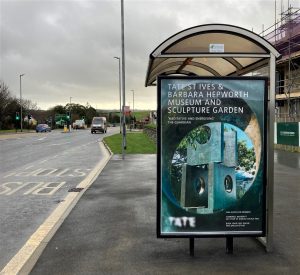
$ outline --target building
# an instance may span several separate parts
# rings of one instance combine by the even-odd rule
[[[277,61],[276,72],[277,83],[276,88],[276,109],[275,113],[277,122],[295,122],[300,121],[300,9],[289,7],[288,9],[280,14],[280,19],[271,27],[263,31],[262,36],[274,45],[277,50],[282,54],[281,58]]]

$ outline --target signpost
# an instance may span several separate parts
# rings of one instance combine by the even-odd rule
[[[265,236],[266,228],[266,180],[267,100],[266,78],[244,77],[167,77],[160,76],[158,80],[158,158],[157,231],[158,237],[188,237],[191,241],[196,237],[212,237],[223,236],[227,238],[227,248],[232,252],[232,237],[239,236]]]
[[[68,122],[70,118],[68,118],[67,114],[55,114],[55,125],[59,127],[64,127],[65,123],[66,125],[67,123]]]

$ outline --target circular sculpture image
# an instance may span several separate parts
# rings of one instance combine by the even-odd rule
[[[247,133],[234,125],[222,122],[212,122],[200,126],[192,130],[181,140],[174,153],[171,163],[171,186],[172,192],[177,201],[180,206],[190,212],[201,214],[209,214],[227,209],[243,198],[252,185],[257,171],[257,158],[256,154],[259,150],[255,148],[252,140]]]

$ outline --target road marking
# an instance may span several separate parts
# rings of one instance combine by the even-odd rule
[[[11,176],[15,174],[15,172],[13,172],[3,177],[4,178],[10,177]]]
[[[30,181],[26,182],[18,181],[9,181],[11,182],[6,182],[0,185],[0,195],[4,195],[9,196],[19,191],[20,189],[24,196],[25,195],[45,195],[50,196],[54,194],[57,191],[64,185],[66,184],[66,181],[59,181],[61,182],[54,181],[48,182],[40,181],[42,182]],[[25,188],[28,188],[26,187],[30,187],[30,189],[26,191]]]
[[[24,195],[28,195],[29,194],[46,183],[42,182],[37,182],[37,184],[33,187],[24,193]]]
[[[57,143],[51,144],[47,145],[49,146],[58,146],[68,144],[72,142],[66,142],[64,143],[59,143],[55,144]]]
[[[57,177],[62,175],[70,169],[68,168],[65,169],[61,171],[61,172],[56,175]]]
[[[23,170],[21,170],[12,172],[2,177],[5,178],[11,177],[13,176],[18,177],[22,176],[23,177],[38,177],[42,176],[43,177],[47,176],[58,177],[82,177],[86,176],[87,172],[91,170],[90,168],[72,168],[74,169],[66,168],[50,168],[52,167],[46,168],[38,168],[34,170],[32,169],[29,170],[29,167]],[[0,188],[2,185],[2,183],[0,183]]]
[[[102,142],[98,144],[103,154],[103,158],[94,168],[85,179],[80,182],[77,186],[77,188],[85,188],[80,192],[74,192],[68,193],[63,202],[61,202],[45,221],[31,236],[24,245],[12,259],[11,259],[0,273],[1,275],[20,274],[29,274],[39,257],[42,253],[46,246],[60,226],[84,193],[94,181],[95,181],[110,159],[111,155],[106,149]]]
[[[38,139],[36,139],[40,141],[46,139],[46,136]]]

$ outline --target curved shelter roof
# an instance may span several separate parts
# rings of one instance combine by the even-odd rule
[[[274,55],[277,59],[280,55],[276,49],[266,40],[260,36],[252,32],[242,28],[230,25],[216,24],[202,25],[184,30],[170,37],[161,44],[151,53],[147,72],[145,85],[148,86],[156,85],[156,77],[159,75],[175,75],[198,76],[236,76],[243,75],[268,64],[270,56]]]

